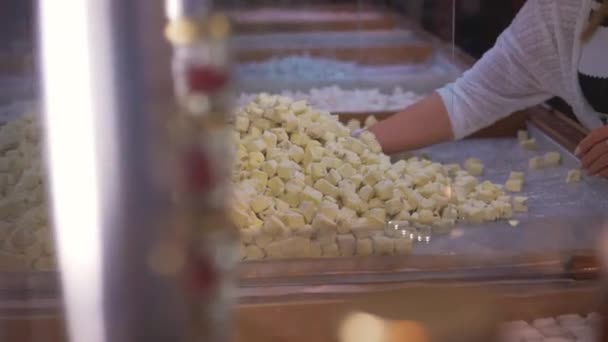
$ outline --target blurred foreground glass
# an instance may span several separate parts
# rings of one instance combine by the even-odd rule
[[[202,89],[191,85],[208,85],[228,66],[210,63],[207,52],[221,50],[221,40],[205,41],[199,38],[177,46],[172,60],[172,50],[163,35],[167,15],[172,23],[186,19],[198,30],[206,27],[208,15],[204,2],[194,3],[194,12],[180,12],[178,2],[170,1],[164,9],[161,2],[75,1],[40,1],[39,12],[43,90],[52,204],[70,338],[74,341],[226,341],[230,335],[231,271],[236,260],[232,254],[234,237],[223,213],[228,186],[222,171],[230,161],[226,156],[225,120],[220,119],[230,111],[226,97],[227,81]],[[173,88],[178,90],[179,105],[174,101]],[[190,11],[193,2],[182,8]]]

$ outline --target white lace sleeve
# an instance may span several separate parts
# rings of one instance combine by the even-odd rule
[[[504,31],[498,39],[495,46],[482,57],[471,69],[464,73],[462,77],[438,91],[448,111],[455,139],[460,139],[516,111],[543,102],[553,96],[542,85],[543,73],[553,72],[556,65],[559,71],[559,56],[555,56],[549,27],[553,25],[543,22],[544,18],[539,0],[528,0],[509,28]]]

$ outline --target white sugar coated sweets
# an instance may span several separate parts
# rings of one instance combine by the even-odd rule
[[[259,260],[264,258],[265,254],[263,250],[259,247],[255,245],[250,245],[246,247],[245,248],[245,254],[244,258],[247,260]]]
[[[530,158],[528,165],[529,165],[529,169],[534,170],[539,170],[544,168],[545,167],[544,160],[542,157],[537,156]]]
[[[509,179],[522,180],[522,182],[525,178],[525,173],[523,172],[512,171],[509,176]]]
[[[581,170],[576,169],[574,170],[569,170],[566,179],[566,183],[570,184],[577,183],[581,182],[582,178],[582,174]]]
[[[372,239],[374,246],[374,250],[376,254],[383,255],[390,255],[394,254],[394,240],[385,236],[377,235],[378,236],[373,236]]]
[[[528,210],[527,202],[529,197],[517,196],[513,198],[513,210],[516,212],[527,212]]]
[[[383,92],[378,89],[369,88],[367,89],[346,89],[336,86],[327,86],[329,87],[314,88],[308,91],[283,91],[281,95],[292,99],[296,101],[303,100],[310,104],[314,108],[335,113],[348,113],[365,111],[369,112],[386,111],[397,111],[402,110],[415,103],[423,97],[412,92],[407,92],[398,87],[394,88],[392,92]],[[256,94],[241,94],[237,102],[241,106],[245,106],[256,99]]]
[[[392,163],[390,157],[382,153],[379,143],[371,132],[362,133],[358,138],[351,137],[349,128],[342,124],[331,114],[285,97],[263,94],[236,112],[233,137],[240,161],[234,165],[233,179],[235,192],[232,207],[232,219],[241,232],[242,253],[251,254],[242,258],[249,260],[260,258],[323,257],[407,254],[411,249],[412,240],[386,235],[384,229],[387,221],[395,219],[404,220],[413,225],[450,227],[462,216],[476,223],[510,218],[513,211],[510,198],[499,185],[480,181],[471,174],[480,174],[484,167],[478,159],[467,160],[468,171],[414,157]]]
[[[361,124],[360,120],[354,119],[352,119],[348,121],[347,126],[351,132],[353,132],[361,128]]]
[[[515,227],[519,226],[520,222],[519,220],[509,220],[508,222],[511,227]]]
[[[0,260],[5,256],[8,262],[0,261],[1,267],[6,266],[7,270],[16,270],[12,267],[40,270],[47,270],[55,266],[53,242],[50,230],[48,226],[48,217],[42,166],[42,156],[40,142],[41,132],[37,124],[35,114],[29,113],[0,126],[0,240]],[[16,262],[11,267],[11,260]]]
[[[359,256],[369,256],[373,254],[373,243],[371,239],[357,239],[356,248],[356,254]]]
[[[560,316],[556,318],[540,318],[533,321],[531,326],[523,321],[505,323],[501,325],[501,340],[506,341],[527,341],[562,342],[581,341],[590,342],[598,340],[597,331],[597,327],[588,320],[577,314],[569,314]]]
[[[543,157],[543,161],[545,166],[556,166],[560,165],[561,161],[561,154],[558,152],[547,152]]]
[[[464,166],[464,167],[471,175],[475,176],[479,176],[483,173],[484,167],[483,163],[479,159],[475,158],[470,158],[465,161]]]
[[[373,116],[369,116],[365,119],[364,123],[364,127],[367,128],[368,128],[376,124],[379,121]]]
[[[520,146],[524,149],[527,150],[532,151],[537,149],[537,143],[535,138],[531,138],[529,139],[521,140],[520,142]]]
[[[339,248],[341,257],[342,256],[347,257],[355,255],[356,251],[356,240],[354,236],[350,234],[345,234],[344,235],[340,235],[337,237],[337,241]]]
[[[523,184],[523,181],[520,179],[509,179],[505,184],[505,189],[511,192],[521,192]]]

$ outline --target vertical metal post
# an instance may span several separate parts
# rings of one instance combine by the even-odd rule
[[[170,46],[162,38],[165,21],[163,2],[159,1],[89,0],[39,0],[41,60],[48,160],[54,221],[71,340],[91,342],[102,341],[176,341],[184,339],[182,293],[176,279],[151,272],[148,259],[170,226],[170,207],[167,187],[162,186],[162,141],[157,125],[173,108]]]
[[[230,337],[230,305],[234,296],[231,272],[237,260],[234,232],[225,216],[231,167],[228,118],[230,111],[228,44],[229,25],[225,17],[208,13],[207,1],[185,1],[167,0],[166,8],[161,1],[126,0],[41,0],[39,8],[45,125],[53,212],[70,336],[73,341],[99,342],[166,341],[227,341]],[[165,40],[165,35],[173,42],[172,47]]]

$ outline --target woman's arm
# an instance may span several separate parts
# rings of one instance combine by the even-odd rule
[[[557,24],[548,25],[549,17],[546,12],[551,3],[547,0],[529,0],[524,6],[511,25],[498,39],[496,45],[477,62],[474,67],[463,74],[456,82],[445,87],[415,105],[376,125],[370,129],[376,136],[386,153],[390,153],[414,149],[450,139],[460,139],[473,133],[516,111],[542,102],[551,97],[546,86],[551,76],[561,72],[559,60],[550,28]]]
[[[429,96],[409,107],[406,110],[378,123],[369,129],[375,135],[383,149],[384,153],[390,154],[422,147],[453,139],[452,129],[446,108],[439,94],[435,93]]]

